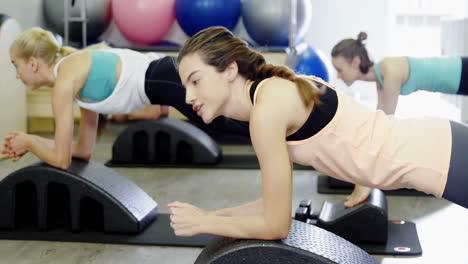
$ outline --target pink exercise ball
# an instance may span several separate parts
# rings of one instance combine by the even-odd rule
[[[175,21],[175,0],[112,0],[112,12],[115,23],[121,32],[128,40],[142,44],[148,44],[161,41],[171,28]]]

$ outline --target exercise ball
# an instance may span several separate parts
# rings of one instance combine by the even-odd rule
[[[135,0],[131,1],[125,0],[112,0],[112,10],[115,23],[123,35],[129,40],[141,44],[149,44],[163,40],[164,36],[168,33],[175,21],[174,0]]]
[[[200,31],[211,26],[223,26],[231,30],[233,30],[239,20],[241,13],[241,0],[176,0],[175,5],[176,18],[180,26],[189,37]]]
[[[175,51],[177,52],[178,51],[181,49],[181,45],[175,42],[167,40],[163,40],[163,41],[152,43],[150,46],[152,50],[160,52]]]
[[[152,43],[151,46],[156,47],[173,47],[180,48],[181,46],[181,45],[175,42],[166,40],[162,40],[164,41],[155,42],[157,43]]]
[[[90,42],[96,41],[99,36],[106,30],[110,23],[111,19],[111,0],[86,0],[86,15],[88,19],[87,24],[87,41]],[[44,0],[43,5],[44,18],[48,26],[54,31],[64,36],[64,5],[66,1],[52,0]],[[69,39],[74,42],[82,43],[82,22],[69,22]],[[69,13],[69,17],[80,17],[83,3],[83,0],[75,0],[73,6],[70,6]]]
[[[297,62],[294,68],[295,72],[299,74],[312,75],[320,78],[329,83],[330,77],[330,69],[331,61],[329,64],[329,58],[321,51],[316,49],[311,46],[307,46],[307,47],[302,53],[298,54]]]
[[[160,48],[165,49],[180,50],[181,47],[180,44],[172,41],[167,40],[163,40],[158,42],[153,43],[152,42],[150,46],[155,48],[156,49]]]
[[[245,28],[251,38],[260,45],[277,46],[288,46],[289,42],[289,37],[291,17],[291,0],[242,0],[242,17]],[[312,5],[311,0],[297,0],[297,25],[295,43],[291,43],[291,46],[301,42],[308,32],[311,22]]]

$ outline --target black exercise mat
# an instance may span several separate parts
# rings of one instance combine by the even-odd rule
[[[215,236],[209,235],[200,235],[193,237],[176,237],[170,225],[169,214],[159,214],[157,220],[148,226],[142,233],[133,235],[121,234],[115,234],[92,231],[72,232],[67,229],[56,229],[48,231],[38,231],[36,228],[20,229],[14,231],[0,230],[0,239],[7,240],[24,240],[47,241],[80,242],[115,244],[143,245],[154,246],[169,246],[192,247],[203,247]],[[370,254],[412,256],[423,254],[419,241],[415,224],[407,221],[403,224],[394,224],[390,220],[388,241],[386,245],[378,245],[356,244],[361,248]],[[405,252],[397,252],[393,249],[397,247],[406,247],[411,249]]]
[[[418,236],[416,226],[413,222],[403,221],[388,221],[388,239],[386,245],[372,244],[355,244],[359,247],[370,254],[381,255],[388,255],[411,256],[418,256],[422,255],[422,250]]]
[[[349,194],[353,191],[354,185],[350,183],[346,183],[339,187],[334,187],[330,186],[328,176],[324,175],[319,175],[317,179],[317,189],[318,193],[325,194]],[[395,190],[382,190],[386,195],[401,196],[429,196],[431,195],[411,189],[397,189]]]
[[[72,232],[66,229],[58,229],[47,231],[38,231],[36,228],[20,229],[14,231],[0,230],[0,239],[17,240],[57,241],[74,242],[89,242],[96,243],[119,244],[146,245],[171,246],[194,247],[204,247],[213,236],[207,235],[201,235],[187,238],[175,236],[173,230],[170,226],[169,214],[159,214],[156,220],[145,229],[142,233],[134,235],[122,234],[114,234],[95,231]]]
[[[223,155],[223,159],[217,164],[169,164],[143,163],[116,163],[111,160],[105,163],[106,166],[113,167],[140,167],[163,168],[192,168],[215,169],[260,169],[257,157],[253,154],[237,154],[233,155]],[[293,168],[296,170],[313,170],[312,166],[305,166],[297,164],[294,164]]]

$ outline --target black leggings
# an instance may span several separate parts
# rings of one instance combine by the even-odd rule
[[[462,68],[460,84],[457,94],[464,95],[468,95],[468,57],[461,57],[462,61]]]
[[[249,126],[247,122],[243,122],[227,118],[221,116],[215,119],[209,124],[204,124],[203,120],[193,110],[191,105],[185,103],[185,89],[181,83],[177,68],[177,63],[175,57],[167,56],[166,57],[153,61],[149,66],[145,75],[145,91],[151,103],[151,104],[166,105],[171,106],[175,108],[191,121],[201,128],[209,131],[235,134],[241,136],[249,137]]]
[[[468,208],[468,167],[466,166],[468,159],[468,126],[452,121],[451,120],[452,146],[450,164],[446,186],[443,195],[444,198],[463,207]]]

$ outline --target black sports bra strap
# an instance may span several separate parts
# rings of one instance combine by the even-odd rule
[[[256,80],[251,86],[249,92],[250,98],[253,105],[254,103],[254,98],[255,92],[259,84],[262,80]]]

